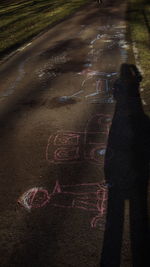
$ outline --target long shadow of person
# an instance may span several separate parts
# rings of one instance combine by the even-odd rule
[[[127,64],[122,64],[120,70],[120,76],[114,84],[114,90],[113,94],[116,101],[116,105],[113,119],[109,134],[105,158],[104,169],[106,181],[110,186],[108,196],[108,203],[105,229],[103,246],[100,267],[120,267],[121,252],[123,229],[125,200],[129,200],[130,230],[132,257],[132,267],[140,267],[149,266],[148,261],[149,230],[148,219],[148,209],[147,205],[148,191],[149,167],[150,151],[150,120],[144,113],[140,97],[139,88],[142,77],[135,65]]]

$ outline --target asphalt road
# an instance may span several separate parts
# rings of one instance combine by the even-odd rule
[[[114,1],[109,0],[99,7],[95,2],[88,5],[79,11],[70,18],[57,25],[28,44],[22,47],[0,66],[0,120],[1,124],[0,141],[0,174],[1,178],[0,195],[1,204],[0,231],[0,255],[2,267],[29,267],[33,266],[40,267],[93,267],[100,266],[100,262],[106,218],[106,214],[108,187],[104,184],[104,157],[107,145],[108,134],[115,108],[115,102],[112,96],[113,83],[118,75],[121,64],[127,61],[128,44],[125,39],[126,31],[125,15],[126,3],[118,0]],[[126,267],[132,266],[131,261],[128,222],[128,201],[126,201],[124,235],[121,262],[121,266]]]

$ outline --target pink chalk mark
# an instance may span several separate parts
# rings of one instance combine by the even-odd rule
[[[106,140],[109,132],[109,128],[111,123],[111,119],[110,115],[100,114],[95,114],[87,123],[84,132],[58,132],[55,134],[53,134],[49,137],[48,142],[46,149],[46,160],[50,163],[60,164],[65,163],[74,163],[83,162],[88,160],[89,162],[101,165],[102,164],[104,154],[100,153],[98,155],[98,150],[104,150],[106,145],[99,139],[102,137]],[[95,129],[95,131],[91,132],[90,129]]]
[[[74,147],[76,148],[72,147],[68,148],[69,147],[59,147],[61,148],[57,148],[54,153],[54,157],[55,161],[68,161],[68,160],[70,161],[79,159],[79,147]]]
[[[75,133],[62,133],[58,135],[57,134],[54,140],[54,145],[77,145],[79,142],[80,135]]]
[[[98,213],[93,218],[91,222],[91,227],[96,227],[98,222],[103,218],[106,212],[107,201],[108,195],[108,190],[107,186],[102,183],[87,183],[72,185],[60,185],[59,181],[57,180],[53,190],[50,195],[47,190],[42,188],[35,187],[31,189],[26,192],[19,198],[18,202],[29,211],[31,211],[31,209],[44,207],[49,204],[53,207],[63,208],[67,209],[71,209],[75,208],[91,212]],[[67,204],[66,202],[66,194],[67,196]],[[42,192],[42,197],[40,196]]]
[[[23,206],[28,210],[30,211],[32,207],[33,208],[39,208],[44,206],[49,202],[50,198],[50,197],[47,190],[46,190],[42,188],[34,187],[36,188],[33,188],[24,193],[19,199],[18,202],[19,203]],[[40,196],[41,194],[42,192],[42,196],[39,197],[36,202],[36,195],[40,193]]]

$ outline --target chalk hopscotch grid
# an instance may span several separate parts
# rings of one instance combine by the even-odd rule
[[[50,135],[47,145],[46,150],[46,161],[50,163],[60,164],[65,163],[76,163],[86,161],[100,165],[103,165],[103,156],[105,155],[106,146],[105,142],[109,133],[109,129],[111,124],[111,119],[110,115],[100,114],[95,114],[87,123],[84,132],[73,132],[69,131],[63,132],[59,131],[55,134]],[[94,132],[88,131],[93,120],[96,125],[98,129]],[[95,138],[98,137],[98,140]],[[102,161],[101,163],[100,157]],[[102,140],[99,139],[102,138]]]

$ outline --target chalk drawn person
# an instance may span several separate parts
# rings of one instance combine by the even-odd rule
[[[129,202],[130,235],[131,241],[132,259],[133,267],[140,267],[149,266],[148,261],[149,227],[148,223],[147,206],[149,169],[150,153],[150,120],[144,113],[140,97],[139,89],[139,85],[142,79],[141,75],[135,65],[127,64],[122,64],[120,71],[120,76],[114,85],[114,97],[116,101],[115,111],[109,135],[105,158],[104,168],[106,180],[111,186],[108,193],[108,205],[105,229],[103,246],[100,267],[119,267],[120,265],[124,215],[125,200]]]
[[[18,203],[25,208],[29,212],[34,209],[41,208],[47,205],[54,207],[58,208],[57,207],[65,209],[79,209],[93,213],[95,213],[91,221],[91,227],[93,228],[97,226],[97,224],[103,226],[103,220],[105,215],[107,203],[107,198],[108,186],[103,183],[89,183],[69,185],[61,185],[58,180],[57,180],[53,190],[50,194],[45,188],[39,187],[35,187],[28,190],[18,199]]]

